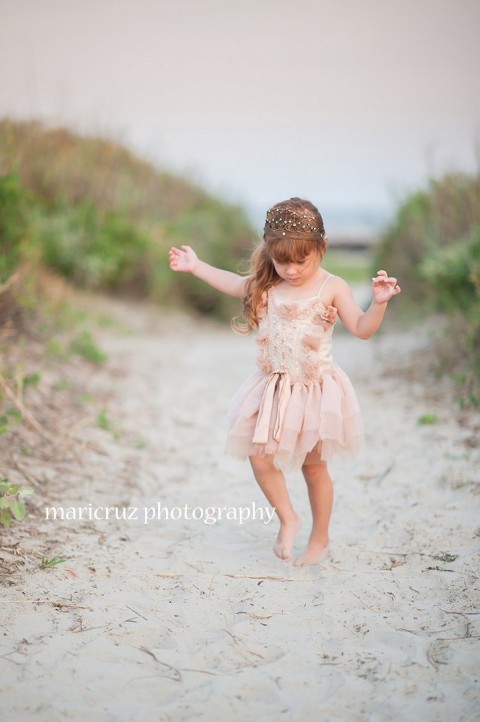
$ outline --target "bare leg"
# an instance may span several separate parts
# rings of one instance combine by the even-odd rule
[[[307,546],[304,552],[295,562],[295,566],[302,566],[316,564],[324,560],[328,554],[328,531],[333,502],[333,484],[325,462],[321,462],[317,464],[306,464],[301,468],[307,485],[312,515],[312,529]]]
[[[281,560],[290,561],[294,538],[301,525],[301,521],[294,510],[287,489],[284,475],[281,471],[275,468],[272,458],[268,456],[261,457],[253,455],[250,460],[255,477],[259,485],[270,504],[275,509],[280,521],[280,528],[274,548],[274,552]]]

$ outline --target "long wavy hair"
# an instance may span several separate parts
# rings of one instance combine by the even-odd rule
[[[274,205],[268,212],[262,241],[254,250],[250,258],[248,275],[246,283],[246,291],[243,301],[243,323],[236,318],[232,320],[232,328],[239,333],[248,334],[258,327],[261,312],[265,305],[265,296],[269,289],[281,280],[275,269],[273,261],[280,263],[298,262],[304,259],[314,250],[322,259],[326,249],[327,241],[322,216],[316,207],[309,201],[298,198],[292,198]],[[284,232],[277,226],[273,228],[268,219],[277,214],[284,218],[290,218],[295,214],[302,218],[307,218],[310,226],[315,228],[315,233],[289,229]]]

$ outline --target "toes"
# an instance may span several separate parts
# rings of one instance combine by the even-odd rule
[[[276,556],[280,559],[284,561],[289,561],[290,559],[290,553],[282,546],[275,546],[274,548],[274,552]]]

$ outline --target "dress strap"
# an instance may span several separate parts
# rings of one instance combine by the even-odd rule
[[[317,297],[320,297],[321,293],[328,282],[333,276],[333,274],[329,273],[327,277],[322,284],[317,294]]]

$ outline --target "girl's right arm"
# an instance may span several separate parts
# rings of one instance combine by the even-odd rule
[[[170,268],[174,271],[189,272],[222,293],[235,297],[242,298],[245,294],[245,285],[248,278],[235,273],[214,267],[200,260],[196,254],[190,246],[182,245],[180,249],[172,247],[169,252]]]

